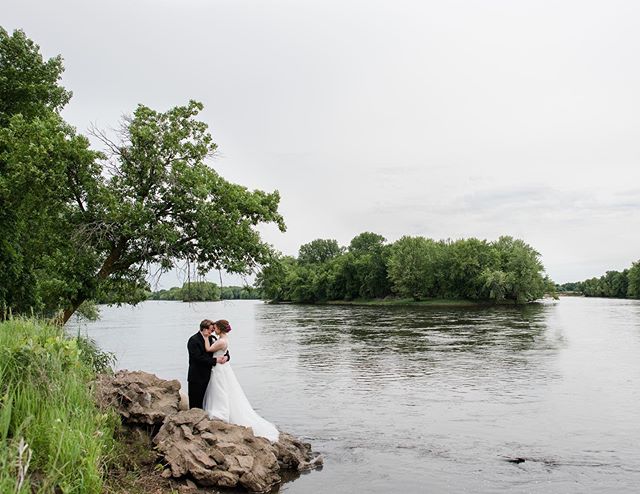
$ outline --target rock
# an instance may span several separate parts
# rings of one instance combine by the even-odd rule
[[[281,433],[279,441],[275,444],[264,438],[254,436],[252,429],[215,420],[210,420],[204,411],[199,409],[192,409],[169,416],[153,440],[158,450],[171,470],[172,476],[176,478],[188,476],[203,486],[228,487],[243,487],[252,492],[267,492],[276,484],[281,483],[281,475],[284,470],[299,471],[317,467],[322,464],[321,458],[311,452],[311,446],[286,433]]]
[[[181,411],[188,410],[189,408],[189,402],[187,394],[185,394],[181,389],[179,393],[180,395],[179,410]]]
[[[278,460],[273,447],[267,439],[255,437],[249,428],[229,424],[216,420],[210,420],[204,411],[199,409],[192,409],[169,416],[153,440],[157,449],[164,457],[171,470],[172,475],[177,478],[188,475],[204,486],[233,487],[241,486],[253,492],[265,492],[280,481]]]
[[[289,434],[281,432],[278,442],[272,443],[265,438],[254,436],[252,429],[209,418],[202,409],[182,409],[185,402],[180,392],[180,384],[177,380],[167,381],[145,372],[120,371],[111,376],[99,375],[96,388],[99,404],[103,407],[114,407],[121,415],[124,423],[136,430],[138,425],[153,425],[151,433],[158,431],[152,441],[166,468],[162,471],[161,477],[195,481],[199,486],[242,488],[252,492],[266,492],[282,481],[282,477],[292,478],[302,471],[320,467],[322,463],[322,457],[312,452],[310,444],[301,441]],[[183,490],[192,492],[192,487],[189,483]]]
[[[178,488],[178,492],[182,494],[193,494],[198,492],[198,486],[192,481],[188,479],[187,479],[185,484],[181,486]]]
[[[526,461],[526,459],[521,457],[512,457],[510,458],[506,458],[506,461],[512,463],[518,464],[522,463]]]
[[[300,441],[292,435],[285,433],[280,433],[279,441],[274,445],[276,449],[276,454],[281,467],[285,469],[296,470],[300,472],[320,467],[323,463],[323,458],[319,455],[313,453],[311,449],[311,445]]]
[[[133,372],[122,370],[113,375],[99,375],[97,383],[97,395],[98,403],[104,407],[111,406],[117,410],[125,423],[132,424],[161,425],[168,415],[178,412],[180,400],[180,383],[176,380],[169,381],[161,379],[154,375],[145,372],[137,371]]]

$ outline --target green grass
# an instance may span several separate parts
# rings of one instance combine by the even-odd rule
[[[63,329],[33,320],[13,319],[0,324],[0,492],[29,493],[33,492],[96,493],[102,492],[108,465],[117,450],[113,435],[119,419],[112,413],[103,413],[97,408],[92,392],[92,383],[96,371],[108,368],[112,357],[101,352],[86,339],[66,337]]]

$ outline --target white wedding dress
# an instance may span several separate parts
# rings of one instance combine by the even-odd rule
[[[277,442],[280,434],[274,425],[261,417],[252,407],[240,385],[230,364],[230,363],[216,365],[212,367],[210,380],[205,393],[203,404],[204,409],[212,419],[219,419],[229,423],[251,427],[255,436],[262,436],[273,442]],[[215,357],[223,355],[226,351],[226,349],[214,352]]]

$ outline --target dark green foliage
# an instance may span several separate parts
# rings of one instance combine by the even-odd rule
[[[345,273],[350,272],[352,277],[346,289],[346,296],[350,298],[382,298],[391,294],[391,283],[387,275],[387,265],[391,251],[389,246],[385,245],[386,240],[383,236],[369,232],[365,232],[353,238],[348,248],[348,261],[345,265]]]
[[[153,292],[149,298],[151,300],[162,300],[175,301],[182,300],[182,287],[173,287],[169,289],[163,289],[156,292]]]
[[[636,261],[628,271],[628,277],[627,275],[628,285],[627,296],[630,298],[640,299],[640,261]]]
[[[582,288],[582,282],[568,282],[570,283],[566,283],[557,285],[557,290],[560,292],[581,292]]]
[[[280,258],[262,271],[257,277],[256,285],[263,290],[265,297],[273,300],[311,303],[323,301],[384,298],[392,295],[419,300],[429,298],[448,298],[498,302],[504,300],[522,303],[539,299],[547,293],[555,294],[555,287],[545,275],[538,253],[523,241],[504,236],[494,242],[474,239],[451,241],[436,241],[422,237],[403,237],[391,245],[386,245],[384,237],[367,231],[355,237],[347,249],[341,249],[336,241],[319,240],[302,247],[303,260],[286,257]],[[330,245],[331,255],[321,256],[317,252],[327,252]]]
[[[94,176],[101,171],[94,161],[101,155],[88,149],[88,140],[79,135],[59,117],[58,112],[71,97],[58,83],[63,70],[61,57],[43,61],[38,47],[19,30],[10,35],[0,27],[0,302],[15,313],[43,310],[47,307],[60,307],[77,288],[75,281],[79,272],[96,269],[97,260],[86,244],[78,241],[77,232],[78,219],[76,202],[88,200],[96,190]]]
[[[342,250],[339,246],[336,240],[321,239],[317,239],[309,243],[302,245],[299,250],[298,261],[303,264],[321,264],[326,262],[342,253]]]
[[[182,285],[182,301],[188,302],[197,301],[214,301],[220,299],[220,288],[215,283],[207,282],[199,282],[188,282]]]
[[[149,299],[152,293],[147,283],[142,286],[135,284],[127,285],[123,283],[115,284],[108,279],[100,284],[94,303],[110,305],[121,305],[124,303],[135,304]],[[79,311],[82,307],[82,304],[78,309]]]
[[[631,267],[622,271],[607,271],[607,273],[599,278],[595,277],[579,282],[566,283],[558,286],[560,292],[567,291],[579,292],[588,297],[629,298],[640,298],[640,260],[633,263]]]
[[[628,269],[621,272],[615,271],[609,271],[600,278],[592,278],[579,283],[579,291],[588,297],[599,297],[622,298],[626,298],[628,290]]]
[[[10,118],[15,115],[20,114],[28,120],[38,117],[47,111],[56,111],[65,106],[72,94],[57,84],[63,71],[62,57],[58,56],[45,61],[39,53],[39,47],[26,37],[23,31],[17,30],[10,36],[4,28],[0,27],[0,125],[5,126]]]
[[[256,280],[256,286],[260,288],[266,298],[276,301],[281,301],[290,300],[290,296],[289,292],[291,286],[290,277],[297,268],[297,260],[289,256],[275,256],[270,264],[264,267],[258,274]]]
[[[150,300],[167,300],[191,302],[196,301],[211,301],[220,300],[220,289],[214,282],[194,281],[192,282],[185,282],[182,287],[173,287],[167,290],[160,290],[149,295]]]
[[[441,254],[444,244],[422,237],[414,237],[404,236],[392,245],[388,267],[388,275],[393,284],[394,291],[402,297],[410,297],[416,300],[437,296],[439,285],[438,281],[442,274],[440,267],[443,258]]]
[[[498,258],[498,262],[494,269],[488,267],[488,276],[485,287],[489,284],[493,286],[494,294],[490,298],[499,300],[503,298],[520,302],[532,301],[542,297],[549,289],[548,280],[543,276],[544,268],[539,258],[539,253],[527,244],[521,240],[506,236],[502,236],[492,245]],[[500,296],[494,296],[499,291]]]
[[[217,284],[210,282],[187,282],[181,287],[175,287],[165,290],[161,290],[149,294],[149,299],[154,300],[191,301],[214,301],[223,299],[238,300],[261,299],[261,291],[253,287],[245,286],[238,286],[218,287]]]
[[[262,295],[261,291],[253,287],[249,286],[226,286],[221,288],[221,293],[220,298],[224,300],[252,300],[261,299]]]

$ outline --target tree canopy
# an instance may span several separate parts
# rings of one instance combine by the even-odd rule
[[[383,236],[365,231],[353,239],[348,248],[341,248],[335,240],[319,239],[301,247],[299,258],[282,257],[261,271],[256,280],[256,285],[262,289],[265,297],[278,301],[309,302],[382,298],[392,296],[421,300],[431,298],[448,298],[499,302],[505,300],[521,303],[532,301],[556,290],[546,275],[538,252],[521,240],[504,236],[493,242],[473,238],[453,241],[437,241],[423,237],[404,236],[392,244],[387,244]],[[330,256],[309,255],[318,251],[323,252],[331,245]]]

